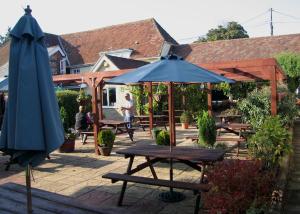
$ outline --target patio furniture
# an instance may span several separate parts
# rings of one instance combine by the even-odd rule
[[[146,145],[138,145],[123,150],[117,151],[118,154],[122,154],[126,158],[130,158],[127,169],[126,174],[112,173],[108,173],[102,176],[104,178],[111,179],[113,183],[119,181],[123,181],[122,189],[120,195],[118,202],[118,206],[121,206],[127,185],[127,182],[140,183],[150,185],[182,189],[193,190],[195,194],[197,194],[194,213],[198,213],[200,200],[201,196],[201,192],[206,192],[210,188],[207,184],[203,184],[203,177],[204,175],[203,170],[205,166],[213,164],[215,162],[223,160],[225,152],[226,151],[214,149],[203,149],[199,148],[178,146],[172,148],[171,152],[168,146]],[[153,165],[158,162],[167,160],[175,160],[181,163],[183,163],[200,172],[199,179],[199,183],[195,183],[170,180],[159,179],[156,173]],[[153,178],[137,176],[132,175],[148,167],[150,168]],[[140,156],[145,157],[146,161],[138,165],[132,169],[132,167],[135,156]]]
[[[153,115],[153,117],[154,121],[153,126],[163,126],[167,131],[167,127],[166,127],[168,123],[168,116],[166,115]],[[145,127],[149,127],[150,123],[149,122],[149,115],[138,115],[134,117],[138,120],[139,124],[139,125],[145,132]]]
[[[128,122],[126,122],[119,120],[108,120],[104,119],[106,120],[99,120],[100,129],[106,129],[110,127],[111,127],[115,130],[115,134],[119,134],[128,133],[128,134],[130,138],[132,142],[133,140],[134,128],[128,128]]]
[[[244,133],[249,131],[252,132],[252,128],[250,124],[240,123],[217,123],[216,127],[218,131],[222,129],[226,130],[226,132],[232,133],[242,138],[246,138],[245,134]]]

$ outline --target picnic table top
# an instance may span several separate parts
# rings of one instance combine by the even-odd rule
[[[132,146],[128,148],[121,150],[117,151],[118,154],[122,154],[126,156],[141,156],[167,159],[171,158],[179,160],[183,160],[197,162],[201,163],[204,162],[214,162],[222,160],[225,154],[225,151],[220,149],[206,149],[194,147],[176,146],[172,147],[172,153],[169,146],[149,145],[138,145],[136,146]]]
[[[227,115],[222,114],[214,116],[217,118],[232,118],[236,117],[237,118],[241,117],[241,115]]]
[[[154,118],[162,118],[169,117],[167,115],[153,115]],[[134,117],[139,118],[149,118],[149,115],[137,115]]]
[[[219,128],[229,128],[242,129],[247,128],[245,129],[250,128],[251,128],[251,125],[250,124],[242,123],[218,123],[217,126]]]
[[[111,120],[105,119],[103,120],[99,120],[99,123],[107,125],[123,125],[129,123],[121,120]]]

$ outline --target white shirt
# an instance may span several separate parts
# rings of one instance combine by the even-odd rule
[[[124,107],[127,108],[131,108],[132,109],[133,105],[133,101],[131,100],[126,100],[125,103]],[[133,116],[133,110],[128,110],[127,109],[123,112],[126,114],[124,115],[128,117]]]

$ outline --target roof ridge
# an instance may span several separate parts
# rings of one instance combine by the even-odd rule
[[[139,23],[151,21],[155,18],[149,18],[147,19],[140,20],[129,22],[123,23],[111,25],[97,28],[89,30],[74,32],[73,33],[61,34],[58,36],[68,36],[73,34],[84,33],[96,31],[101,30],[108,29],[121,26],[124,25],[134,24]]]
[[[271,38],[278,37],[276,38],[281,37],[293,36],[300,35],[300,33],[294,33],[292,34],[287,34],[271,36],[263,36],[257,37],[241,38],[233,39],[217,40],[213,41],[199,42],[195,42],[188,44],[179,44],[182,45],[196,45],[200,44],[217,43],[228,42],[233,41],[248,40],[252,40],[268,38],[273,39]]]
[[[167,42],[171,43],[175,45],[176,45],[180,44],[164,29],[155,19],[156,18],[152,18],[151,20],[153,23],[155,27],[163,39]],[[172,40],[171,42],[167,40],[171,39]],[[170,38],[166,38],[165,35],[168,37]]]

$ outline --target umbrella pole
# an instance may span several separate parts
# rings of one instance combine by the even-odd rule
[[[31,187],[30,169],[30,164],[28,164],[25,171],[26,177],[26,181],[27,197],[27,212],[28,214],[32,214],[32,202]]]

